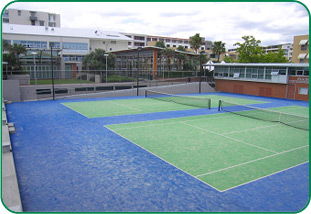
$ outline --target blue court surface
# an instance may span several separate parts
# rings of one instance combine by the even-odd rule
[[[12,148],[15,162],[22,203],[24,211],[33,212],[57,211],[64,212],[231,212],[296,212],[302,210],[307,204],[309,200],[309,161],[305,161],[292,167],[282,170],[220,192],[207,183],[203,182],[138,145],[114,132],[107,127],[113,125],[166,119],[183,118],[197,116],[223,114],[215,106],[210,109],[188,109],[102,117],[89,118],[66,106],[65,103],[108,100],[135,99],[148,99],[143,97],[128,97],[126,98],[98,98],[74,100],[66,100],[44,101],[13,103],[6,106],[8,121],[14,123],[17,133],[11,135]],[[252,106],[263,108],[289,107],[294,106],[309,108],[308,102],[224,93],[210,93],[205,95],[215,95],[246,99],[257,100]],[[197,96],[202,94],[193,94]]]

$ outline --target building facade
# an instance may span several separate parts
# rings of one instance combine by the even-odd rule
[[[266,46],[261,46],[261,47],[265,54],[268,54],[269,52],[273,53],[277,53],[281,48],[284,52],[284,56],[291,62],[292,61],[293,47],[293,43],[284,43],[282,44],[278,44]],[[237,53],[237,48],[232,48],[234,49],[228,49],[228,52],[231,53]]]
[[[38,26],[17,25],[9,24],[3,24],[2,28],[3,32],[2,36],[3,40],[7,40],[9,44],[22,44],[28,50],[26,55],[21,56],[21,60],[23,64],[24,69],[30,73],[32,78],[34,77],[34,69],[36,66],[36,77],[42,79],[51,78],[51,66],[50,62],[51,58],[50,46],[53,44],[53,57],[55,61],[54,68],[60,71],[59,76],[61,78],[73,78],[76,72],[82,69],[82,61],[85,56],[96,49],[102,49],[108,52],[127,49],[128,43],[132,40],[118,32],[109,32],[97,30],[77,29],[62,28]]]
[[[172,71],[176,73],[177,76],[179,72],[182,76],[183,65],[187,62],[184,60],[178,60],[177,57],[171,57],[170,59],[160,54],[163,48],[155,47],[147,46],[149,47],[142,47],[138,53],[138,49],[132,49],[116,51],[112,53],[116,55],[116,59],[115,66],[117,71],[121,71],[125,75],[131,77],[136,77],[136,73],[139,65],[139,78],[151,79],[159,77],[169,77],[169,73]],[[186,55],[191,62],[191,57],[196,57],[199,55],[192,53],[179,51],[175,50],[175,54],[182,53]]]
[[[294,99],[309,101],[309,65],[305,63],[275,63],[271,64],[259,63],[225,63],[223,64],[212,64],[215,68],[214,73],[215,82],[217,91],[245,94],[270,97]]]
[[[292,59],[293,47],[293,43],[285,43],[283,44],[271,45],[262,47],[262,48],[265,52],[267,55],[270,51],[271,53],[275,53],[279,52],[280,49],[284,51],[284,55],[291,63]]]
[[[309,63],[309,35],[302,35],[298,36],[295,36],[294,39],[293,49],[292,62],[295,63]]]
[[[3,23],[13,24],[26,25],[38,26],[57,27],[61,27],[60,22],[60,15],[55,13],[44,12],[38,11],[21,10],[15,9],[5,9],[3,13],[2,20]]]
[[[180,46],[183,46],[186,50],[190,52],[194,52],[194,51],[190,44],[190,39],[179,38],[171,37],[156,36],[143,34],[123,33],[121,34],[125,35],[130,38],[133,39],[133,42],[129,42],[128,47],[130,49],[135,49],[139,47],[153,46],[154,47],[156,43],[157,42],[162,41],[160,42],[164,42],[165,46],[169,48],[176,49]],[[199,49],[200,50],[211,50],[212,46],[212,41],[207,41],[202,36],[202,43]]]

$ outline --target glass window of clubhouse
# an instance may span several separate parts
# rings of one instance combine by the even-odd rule
[[[261,63],[227,63],[223,64],[213,64],[215,67],[214,71],[214,75],[215,79],[228,79],[246,81],[264,82],[279,83],[287,83],[289,76],[309,76],[309,65],[300,63],[295,64],[291,63],[277,63],[273,64]]]

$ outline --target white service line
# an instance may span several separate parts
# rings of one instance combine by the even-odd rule
[[[216,133],[216,132],[204,129],[203,129],[199,127],[193,126],[195,125],[188,124],[182,121],[179,122],[181,123],[194,128],[207,132],[220,136],[224,137],[231,140],[238,142],[254,147],[259,148],[259,149],[274,153],[278,153],[275,151],[271,150],[261,147],[245,142],[241,140],[236,139],[222,134]]]

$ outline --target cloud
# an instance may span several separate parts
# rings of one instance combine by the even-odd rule
[[[252,35],[266,44],[273,42],[278,43],[285,42],[292,42],[295,35],[308,34],[309,30],[309,14],[304,6],[296,2],[223,2],[219,3],[205,2],[99,2],[83,2],[79,3],[63,2],[48,3],[42,2],[17,2],[10,5],[11,8],[16,8],[32,10],[47,11],[61,14],[61,23],[62,27],[76,28],[101,28],[104,30],[109,30],[123,32],[184,38],[188,38],[196,33],[213,41],[222,41],[226,43],[227,48],[233,47],[234,43],[241,41],[241,37],[245,35]]]

